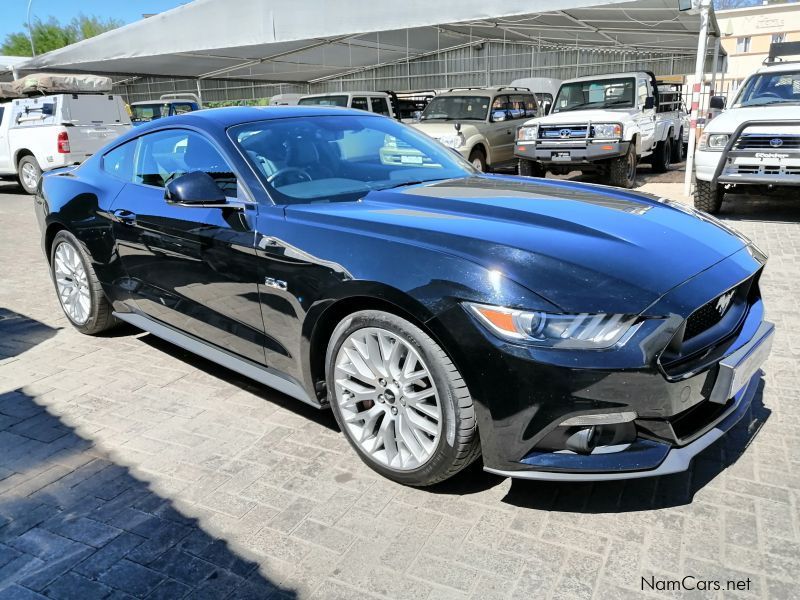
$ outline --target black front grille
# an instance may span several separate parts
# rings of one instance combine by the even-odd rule
[[[684,336],[684,340],[688,340],[705,331],[711,328],[720,322],[723,316],[717,308],[718,299],[714,299],[697,310],[688,318]]]
[[[735,150],[768,150],[772,151],[787,150],[800,150],[800,136],[779,134],[775,135],[765,134],[747,134],[739,137],[734,146]]]
[[[583,138],[587,137],[587,125],[572,125],[559,127],[555,126],[545,127],[541,127],[539,137],[545,139],[570,139]],[[568,135],[561,135],[565,133]]]

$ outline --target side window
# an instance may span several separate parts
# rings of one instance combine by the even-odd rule
[[[509,96],[505,95],[499,95],[494,100],[491,109],[491,115],[493,120],[497,120],[499,116],[501,120],[512,118],[509,115],[510,107]]]
[[[649,94],[648,93],[648,86],[646,80],[640,80],[638,83],[638,103],[639,107],[643,107]]]
[[[105,172],[121,180],[128,182],[132,181],[136,145],[139,140],[132,140],[110,151],[103,156],[103,160],[102,167]]]
[[[518,94],[510,96],[510,105],[511,119],[516,119],[529,118],[537,116],[537,107],[535,99],[533,95]]]
[[[387,116],[391,116],[390,115],[389,107],[385,97],[371,97],[372,112]]]
[[[195,106],[191,103],[172,103],[172,110],[173,108],[172,114],[177,115],[183,114],[195,110]]]
[[[369,110],[368,101],[366,97],[352,97],[351,108],[367,111]]]
[[[163,187],[170,181],[184,174],[197,171],[204,172],[211,176],[223,192],[228,196],[235,197],[237,192],[236,178],[226,161],[209,141],[199,134],[188,130],[173,129],[142,136],[133,177],[136,183],[158,187]]]

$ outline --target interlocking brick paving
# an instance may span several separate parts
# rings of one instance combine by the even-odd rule
[[[408,598],[631,598],[663,596],[641,591],[641,577],[751,580],[751,589],[724,597],[797,598],[800,581],[800,416],[800,335],[800,206],[795,198],[757,200],[738,207],[726,202],[724,220],[755,240],[772,257],[762,282],[768,314],[779,328],[751,428],[744,424],[698,457],[689,473],[657,479],[603,484],[555,484],[504,480],[485,474],[477,467],[434,489],[414,490],[385,481],[363,466],[338,432],[331,413],[316,411],[130,327],[94,339],[74,332],[60,311],[41,251],[31,200],[11,185],[0,185],[0,598],[170,598]],[[680,184],[657,179],[658,193],[680,194]],[[692,592],[687,597],[716,598],[722,593]]]

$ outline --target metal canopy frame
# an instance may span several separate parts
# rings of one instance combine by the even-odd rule
[[[396,64],[489,41],[532,45],[538,47],[574,47],[651,52],[655,49],[684,55],[696,53],[700,21],[699,16],[678,12],[678,0],[560,0],[554,12],[550,0],[440,0],[432,6],[428,0],[408,0],[402,5],[380,2],[360,6],[358,12],[346,11],[330,0],[304,0],[293,5],[256,0],[196,0],[191,3],[76,44],[34,58],[19,65],[23,71],[48,70],[206,79],[230,79],[290,83],[312,83],[330,80],[378,66]],[[712,35],[720,35],[713,12],[709,30]]]

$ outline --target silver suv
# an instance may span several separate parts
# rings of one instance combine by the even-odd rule
[[[539,109],[535,96],[527,88],[505,87],[452,89],[433,98],[423,112],[418,123],[413,124],[414,127],[457,151],[481,171],[488,171],[495,167],[514,164],[514,148],[516,129],[527,119],[539,116]]]

